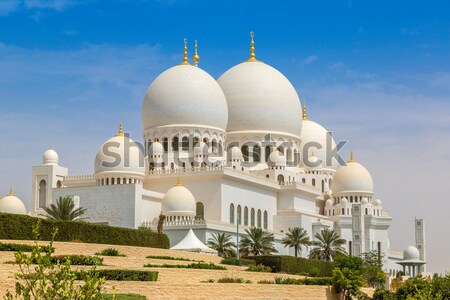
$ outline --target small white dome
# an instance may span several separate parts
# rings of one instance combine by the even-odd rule
[[[362,204],[364,205],[369,203],[368,198],[367,197],[363,197],[361,201]]]
[[[180,185],[178,185],[169,189],[166,194],[165,194],[161,203],[161,210],[163,215],[170,216],[189,216],[194,217],[196,214],[196,202],[194,197],[190,191],[186,188]]]
[[[382,202],[380,199],[377,199],[373,201],[374,205],[377,206],[381,206]]]
[[[325,204],[327,208],[328,207],[331,207],[333,203],[331,199],[328,199]]]
[[[128,137],[124,135],[120,132],[120,133],[106,141],[98,151],[95,160],[94,168],[95,174],[102,173],[111,173],[115,174],[119,173],[134,176],[145,177],[144,157],[140,146]]]
[[[406,260],[419,260],[420,258],[420,254],[417,248],[413,246],[408,246],[403,252],[403,259]]]
[[[217,81],[221,87],[227,99],[229,116],[228,121],[227,132],[231,132],[248,131],[285,133],[296,137],[300,136],[302,123],[301,114],[300,100],[295,89],[286,77],[276,69],[262,62],[243,62],[226,71]]]
[[[339,167],[335,174],[333,178],[332,185],[332,190],[334,194],[340,193],[353,192],[360,192],[364,193],[373,194],[373,181],[371,175],[365,167],[352,159],[345,165]]]
[[[58,165],[59,161],[59,157],[57,153],[57,152],[50,148],[50,149],[44,152],[43,157],[43,165]]]
[[[159,156],[164,154],[164,149],[163,145],[159,142],[155,141],[156,142],[152,142],[149,149],[149,156],[159,155]]]
[[[348,199],[344,197],[345,198],[343,198],[340,200],[341,204],[345,204],[343,205],[348,204]]]
[[[182,125],[186,125],[218,128],[222,130],[226,130],[228,119],[228,108],[225,96],[217,81],[206,72],[198,67],[190,65],[177,65],[167,70],[158,76],[151,84],[144,98],[142,109],[142,120],[144,129],[153,128],[161,126]]]
[[[201,141],[196,144],[194,148],[194,155],[208,155],[209,152],[209,148],[207,144]]]
[[[283,153],[282,154],[279,150],[275,150],[269,155],[269,159],[267,163],[270,166],[286,166],[286,159]]]
[[[243,161],[243,155],[241,149],[237,146],[232,146],[228,151],[228,161],[237,160]]]
[[[23,202],[17,197],[12,193],[12,189],[11,188],[10,194],[0,199],[0,212],[6,213],[27,215],[27,213],[26,208]]]

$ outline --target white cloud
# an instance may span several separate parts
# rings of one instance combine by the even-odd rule
[[[18,8],[20,4],[20,0],[1,0],[0,3],[0,16],[5,16],[18,9]]]
[[[24,6],[29,9],[37,8],[38,9],[50,9],[58,11],[62,11],[69,7],[79,4],[81,4],[81,0],[24,0]]]
[[[317,61],[318,59],[319,58],[315,55],[311,55],[309,56],[305,59],[303,61],[304,64],[311,64]]]

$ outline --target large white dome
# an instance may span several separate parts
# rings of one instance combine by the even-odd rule
[[[293,135],[299,138],[302,124],[300,100],[293,86],[284,75],[274,68],[264,63],[257,61],[240,63],[227,71],[217,80],[226,96],[228,107],[228,123],[227,132],[251,131],[279,133]]]
[[[167,70],[158,76],[150,86],[144,98],[142,109],[142,120],[144,129],[152,128],[161,126],[180,125],[190,125],[204,127],[212,127],[226,130],[228,119],[228,108],[225,96],[222,90],[214,78],[200,68],[188,64],[184,65],[177,65]]]
[[[348,164],[342,166],[338,168],[333,178],[332,185],[331,189],[334,194],[340,193],[353,192],[373,194],[373,181],[371,175],[365,167],[352,159],[346,163]]]
[[[121,131],[120,133],[106,141],[98,151],[95,160],[94,169],[96,174],[101,173],[125,174],[135,176],[144,177],[145,175],[144,157],[140,146],[127,136],[123,135]]]
[[[14,195],[13,196],[12,189],[11,188],[10,194],[0,199],[0,212],[15,214],[23,214],[23,215],[27,214],[26,208],[24,204],[19,198]]]
[[[196,214],[196,202],[194,197],[190,191],[186,188],[179,184],[171,188],[170,188],[164,196],[161,205],[161,211],[163,215],[170,216],[185,216],[194,217]]]

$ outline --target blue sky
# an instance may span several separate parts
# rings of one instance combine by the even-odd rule
[[[40,163],[42,153],[50,146],[59,151],[61,164],[70,168],[71,173],[91,173],[97,148],[117,130],[118,123],[122,120],[127,131],[137,140],[141,140],[141,106],[143,97],[150,83],[160,72],[181,61],[183,38],[188,37],[191,55],[194,38],[199,40],[200,66],[216,78],[229,68],[248,57],[249,31],[255,31],[257,57],[278,69],[290,79],[302,99],[308,103],[309,117],[332,131],[337,140],[350,140],[342,154],[346,156],[352,148],[357,158],[372,172],[377,196],[394,218],[390,233],[392,247],[399,250],[414,242],[413,220],[414,216],[426,218],[429,268],[436,271],[450,270],[448,255],[450,241],[442,236],[442,228],[450,227],[448,194],[450,161],[450,13],[450,1],[436,1],[428,5],[421,1],[271,1],[103,0],[0,0],[0,102],[1,106],[0,131],[3,140],[0,150],[0,194],[7,194],[10,184],[28,206],[31,195],[31,166]]]

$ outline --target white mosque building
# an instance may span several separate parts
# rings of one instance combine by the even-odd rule
[[[252,35],[249,59],[229,69],[217,81],[198,66],[199,58],[196,47],[192,65],[188,61],[186,39],[182,63],[163,72],[152,82],[145,95],[142,107],[143,143],[137,143],[124,133],[121,124],[119,132],[100,146],[94,162],[94,173],[86,175],[71,175],[68,169],[60,166],[58,154],[52,148],[44,153],[42,165],[34,166],[32,172],[31,215],[38,216],[44,213],[43,209],[60,197],[71,196],[77,205],[86,208],[90,222],[133,228],[144,226],[155,229],[160,215],[165,215],[164,232],[169,236],[172,246],[178,244],[191,229],[204,244],[215,232],[224,232],[236,237],[237,226],[241,233],[249,227],[259,227],[274,233],[276,250],[281,254],[294,254],[292,249],[284,247],[280,242],[289,228],[304,227],[313,240],[316,233],[326,228],[334,229],[347,241],[345,248],[349,254],[356,255],[373,250],[381,252],[385,258],[385,268],[393,275],[402,268],[397,262],[403,261],[403,255],[390,249],[388,231],[392,218],[375,196],[373,181],[369,171],[351,155],[347,162],[339,161],[329,152],[336,147],[332,137],[324,127],[309,119],[296,91],[288,79],[276,69],[257,59]],[[425,245],[423,220],[416,220],[416,246],[406,252],[406,259],[422,267],[425,260]],[[9,196],[0,200],[0,212],[6,204]],[[26,213],[19,202],[16,213]],[[302,256],[308,256],[308,249],[303,249]]]

